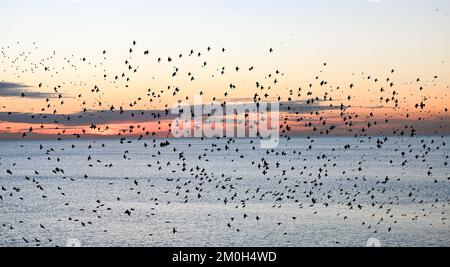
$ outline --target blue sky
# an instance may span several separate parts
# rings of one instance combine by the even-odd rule
[[[75,46],[81,49],[128,44],[131,39],[137,39],[157,49],[174,49],[185,46],[202,47],[208,44],[235,47],[246,52],[265,50],[269,46],[280,46],[288,54],[298,49],[319,55],[338,57],[337,51],[343,52],[352,51],[356,57],[375,50],[380,54],[397,53],[401,57],[402,51],[418,52],[431,47],[443,56],[450,44],[450,37],[446,30],[450,27],[450,19],[447,15],[450,11],[450,2],[445,0],[437,1],[385,0],[377,2],[367,0],[323,1],[277,1],[257,0],[237,1],[233,0],[211,1],[202,0],[186,1],[102,1],[98,0],[8,1],[2,0],[0,6],[0,32],[3,40],[14,41],[38,41],[43,45],[60,49]]]

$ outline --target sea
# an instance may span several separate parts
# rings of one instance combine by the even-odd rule
[[[194,246],[268,247],[277,246],[295,247],[346,246],[450,246],[450,169],[447,165],[450,148],[450,136],[416,136],[412,137],[301,137],[280,140],[279,145],[272,149],[261,148],[259,140],[246,138],[188,139],[62,140],[28,140],[0,141],[0,246],[122,246],[169,246],[173,247]]]

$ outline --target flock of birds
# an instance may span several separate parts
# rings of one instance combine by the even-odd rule
[[[398,218],[394,216],[395,208],[406,200],[409,204],[420,205],[429,201],[420,198],[423,188],[415,187],[393,189],[395,182],[408,178],[389,173],[390,168],[408,169],[418,164],[425,166],[421,174],[427,183],[449,186],[450,172],[434,174],[435,165],[426,162],[437,155],[444,170],[448,164],[448,107],[434,107],[434,102],[448,103],[448,95],[432,95],[439,80],[438,74],[397,84],[395,69],[390,69],[384,77],[363,73],[353,73],[354,81],[344,86],[331,85],[324,76],[328,65],[323,63],[319,72],[307,85],[296,88],[284,87],[285,72],[275,69],[250,85],[227,80],[225,75],[249,75],[257,70],[257,66],[215,66],[205,58],[226,56],[227,48],[214,49],[208,46],[203,50],[194,50],[170,56],[152,56],[151,50],[141,48],[134,40],[126,52],[121,71],[108,70],[110,54],[107,50],[101,51],[98,61],[85,56],[57,57],[56,51],[36,61],[32,55],[40,49],[34,42],[32,51],[10,55],[12,46],[1,47],[1,71],[10,73],[19,79],[26,76],[48,77],[34,86],[51,94],[43,99],[31,99],[40,104],[39,110],[3,111],[13,107],[5,101],[0,110],[3,122],[18,122],[11,119],[18,113],[25,114],[30,126],[18,133],[23,142],[36,136],[45,135],[64,144],[64,148],[50,147],[46,141],[40,141],[37,151],[55,165],[51,170],[37,170],[23,177],[16,177],[25,162],[7,162],[7,156],[0,153],[0,203],[10,200],[20,203],[29,196],[21,194],[23,188],[7,185],[6,180],[12,177],[26,181],[20,185],[35,187],[42,202],[54,188],[46,188],[41,181],[44,172],[51,171],[52,176],[73,182],[90,180],[89,168],[126,168],[140,155],[135,155],[128,145],[133,144],[146,152],[154,161],[141,171],[151,178],[144,180],[125,176],[130,192],[137,198],[146,194],[143,184],[152,185],[152,177],[166,171],[175,177],[166,178],[165,188],[160,188],[171,200],[152,198],[152,204],[171,205],[175,202],[187,205],[207,199],[219,205],[234,206],[238,214],[223,222],[230,231],[241,232],[236,222],[252,220],[252,225],[266,219],[264,214],[251,215],[245,209],[253,203],[270,203],[270,208],[279,209],[286,205],[293,205],[299,209],[315,209],[314,214],[325,208],[338,205],[340,209],[336,216],[346,221],[350,210],[372,210],[376,223],[360,222],[369,231],[394,231]],[[211,95],[210,102],[218,102],[225,106],[244,93],[250,96],[247,101],[256,103],[280,101],[280,147],[272,149],[259,149],[257,139],[241,139],[230,136],[189,141],[179,148],[171,138],[170,125],[173,119],[168,101],[174,99],[179,104],[190,100],[189,95],[184,93],[181,85],[192,83],[205,77],[221,81],[224,90],[214,95],[218,90],[199,89],[200,96]],[[387,168],[381,172],[379,180],[372,182],[363,173],[373,162],[368,161],[369,156],[362,156],[351,166],[339,166],[339,155],[358,149],[363,144],[373,145],[375,154],[385,146],[395,147],[394,153],[402,161],[384,160]],[[138,62],[149,61],[165,71],[162,75],[170,84],[157,90],[153,88],[137,91],[133,81],[142,70]],[[115,212],[124,217],[136,216],[136,209],[131,206],[122,210],[98,198],[92,207],[93,220],[68,219],[79,223],[78,227],[85,228],[101,223],[105,212]],[[103,161],[92,149],[108,150],[107,143],[97,137],[114,129],[113,135],[124,149],[121,153],[123,167]],[[79,177],[67,176],[63,157],[52,155],[77,150],[86,152],[84,169],[79,169]],[[442,210],[439,223],[446,225],[450,197],[448,193],[436,197],[426,212],[400,215],[415,221],[435,210]],[[343,147],[340,142],[326,153],[315,149],[319,139],[325,136],[346,136],[351,138]],[[127,103],[117,104],[109,99],[111,88],[127,90],[132,96],[137,92],[142,93]],[[255,188],[249,186],[238,168],[242,162],[261,179]],[[12,222],[3,214],[0,218],[0,234],[22,227],[24,221]],[[352,106],[353,101],[368,93],[372,107]],[[228,170],[222,172],[208,168],[210,162],[221,157],[221,165],[228,166]],[[189,58],[199,66],[196,72],[183,69],[184,58]],[[69,207],[76,204],[66,202],[68,194],[62,185],[56,188],[65,206]],[[301,133],[307,143],[303,149],[291,149],[298,141],[293,137]],[[22,243],[39,245],[44,242],[40,237],[22,237]],[[79,112],[66,114],[63,109],[68,102],[76,103]],[[337,173],[341,179],[336,187],[328,186],[326,180]],[[196,155],[191,154],[195,142],[205,142],[205,147]],[[31,91],[26,88],[15,97],[27,101]],[[175,235],[183,231],[182,226],[173,225],[169,233]],[[64,73],[76,73],[73,81],[63,79]],[[235,126],[249,128],[249,121],[238,121]],[[301,219],[301,212],[291,216],[292,223]],[[103,123],[97,121],[112,114],[114,118]],[[389,224],[381,230],[375,227],[389,220]],[[123,122],[120,129],[113,125],[115,119]],[[274,56],[276,49],[268,48],[267,56]],[[38,228],[45,232],[49,226],[39,223]],[[124,197],[116,196],[115,201],[120,204]],[[84,67],[92,77],[86,80]],[[0,127],[4,133],[12,130],[8,127]],[[250,157],[249,152],[258,155],[258,159]],[[165,155],[172,155],[170,159],[162,160]],[[418,100],[411,105],[411,100],[418,96]],[[157,82],[155,76],[148,83]],[[81,139],[88,143],[79,143],[76,139]],[[31,154],[25,161],[33,161]],[[144,124],[148,121],[153,122],[150,126]],[[84,91],[73,88],[89,88]],[[432,137],[421,137],[422,133]],[[69,131],[70,125],[77,125]],[[46,244],[53,244],[49,238]],[[427,124],[431,119],[436,123]],[[48,202],[49,210],[53,204]]]

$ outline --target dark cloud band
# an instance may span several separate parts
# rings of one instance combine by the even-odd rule
[[[4,82],[0,82],[0,97],[22,97],[22,93],[24,94],[23,97],[30,98],[44,99],[49,98],[53,98],[58,97],[58,95],[54,93],[40,92],[30,90],[30,86],[20,83]]]

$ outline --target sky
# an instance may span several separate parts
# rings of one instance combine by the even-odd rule
[[[189,103],[195,94],[202,90],[205,99],[220,98],[232,82],[238,89],[229,92],[228,98],[252,98],[255,80],[268,85],[279,69],[277,85],[272,84],[271,98],[281,97],[285,101],[289,96],[289,91],[302,87],[305,93],[310,83],[326,80],[327,86],[313,86],[313,95],[322,97],[326,91],[337,100],[352,96],[346,105],[370,108],[379,107],[379,85],[372,82],[375,77],[384,82],[388,76],[395,84],[395,90],[404,103],[392,119],[403,119],[407,112],[413,118],[421,117],[425,111],[427,118],[442,122],[443,110],[448,106],[450,77],[450,16],[450,0],[396,0],[300,1],[237,0],[149,1],[124,1],[78,0],[16,1],[0,0],[0,7],[0,113],[0,132],[7,134],[24,131],[30,122],[20,122],[20,114],[54,113],[59,114],[77,114],[85,108],[89,110],[101,110],[113,105],[129,110],[163,109],[189,97]],[[157,92],[168,86],[181,88],[180,93],[175,96],[169,93],[150,103],[145,99],[132,106],[128,105],[149,92]],[[413,116],[414,104],[421,102],[425,97],[427,101],[426,110]],[[76,132],[87,125],[69,126],[67,132]],[[128,73],[124,60],[129,61],[135,73]],[[190,49],[203,55],[188,57]],[[99,94],[92,94],[91,90],[96,86],[102,90]],[[386,110],[377,109],[380,118],[387,115]],[[356,92],[347,90],[350,83],[355,83]],[[119,130],[127,121],[116,121]],[[60,129],[48,130],[41,133],[58,133]],[[175,77],[170,77],[176,67],[180,73]],[[127,82],[120,77],[122,73],[131,79]],[[237,65],[241,68],[240,72],[232,71]],[[250,66],[254,66],[254,72],[246,71]],[[225,67],[225,75],[220,74],[221,67]],[[144,50],[149,50],[149,56],[142,55]],[[189,72],[196,78],[190,81]],[[160,56],[163,62],[156,63]],[[166,62],[169,56],[173,62]],[[26,97],[19,97],[23,91]],[[427,89],[418,91],[420,86]]]

